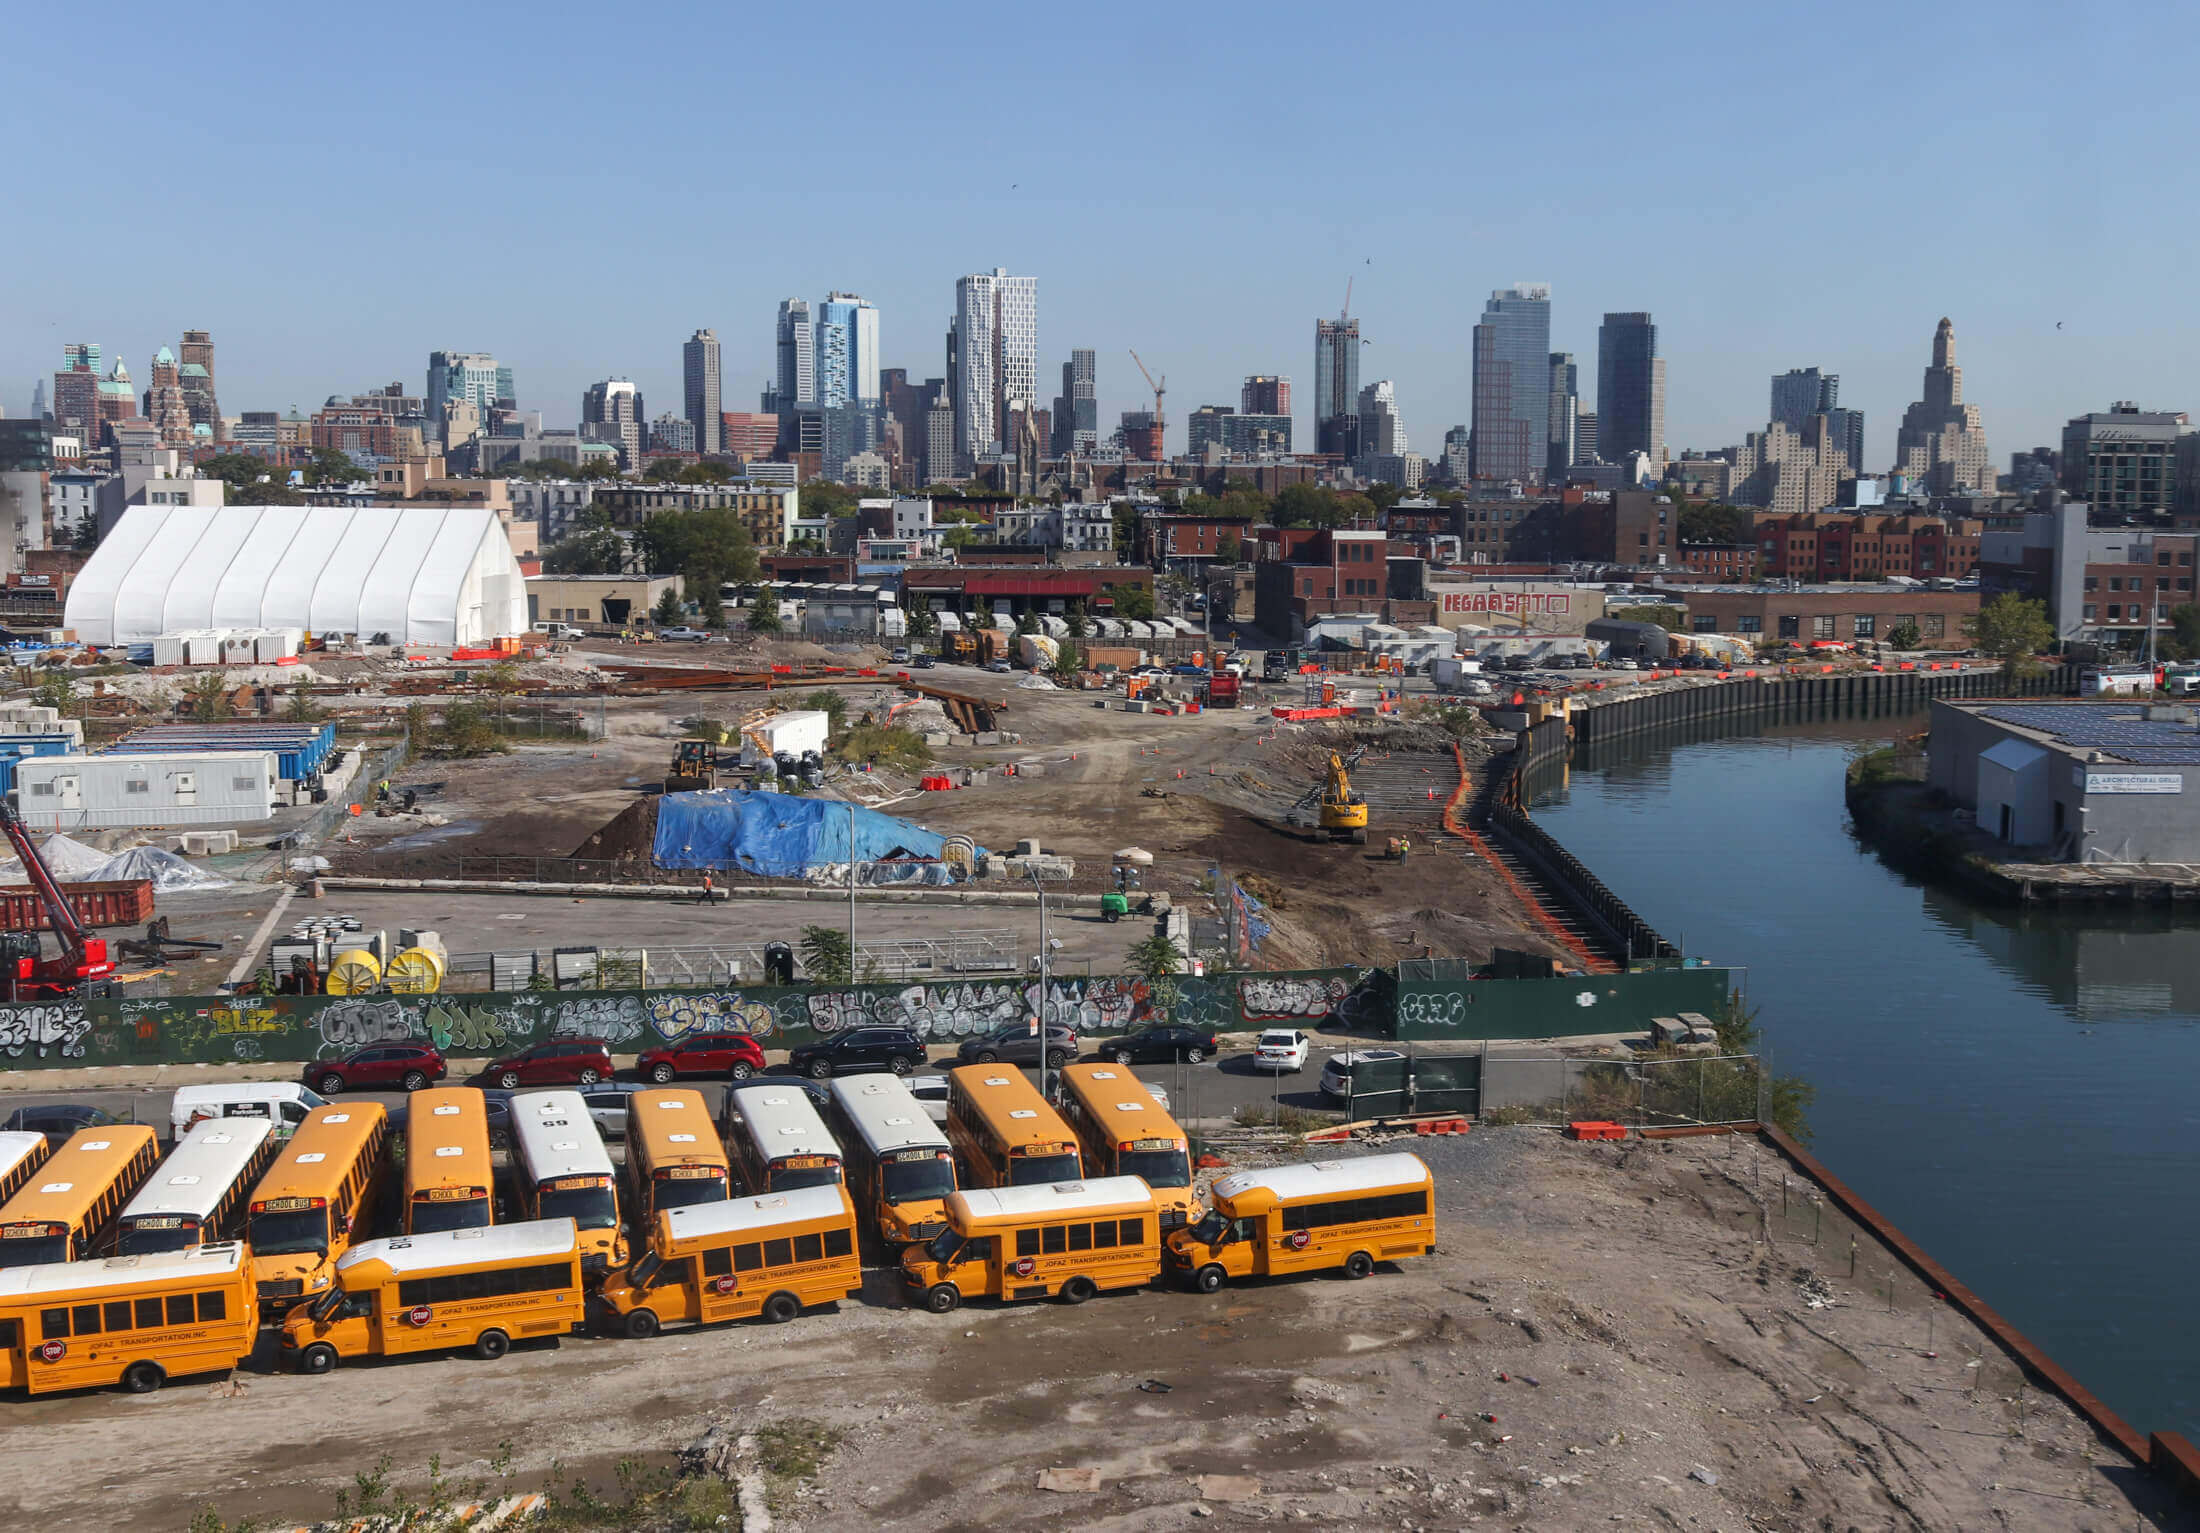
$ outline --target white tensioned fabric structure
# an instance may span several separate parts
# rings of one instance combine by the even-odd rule
[[[214,630],[299,629],[316,634],[389,635],[391,642],[455,646],[472,645],[527,631],[526,581],[494,510],[480,507],[131,507],[99,545],[68,590],[65,621],[82,643],[144,643],[166,633]]]

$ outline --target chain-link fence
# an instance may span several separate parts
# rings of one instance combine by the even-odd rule
[[[1762,1122],[1769,1085],[1761,1061],[1754,1055],[1684,1056],[1634,1060],[1492,1054],[1483,1060],[1480,1105],[1481,1122],[1558,1125],[1576,1121],[1606,1121],[1641,1127]]]

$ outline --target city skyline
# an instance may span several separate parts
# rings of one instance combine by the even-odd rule
[[[2200,111],[2180,82],[2185,46],[2133,45],[2133,24],[2115,16],[2050,52],[2045,27],[1996,27],[1987,47],[1962,9],[1925,17],[1869,5],[1832,38],[1796,16],[1691,31],[1692,59],[1724,83],[1717,112],[1656,116],[1618,152],[1562,111],[1546,154],[1593,167],[1554,205],[1538,157],[1480,161],[1463,183],[1440,101],[1407,91],[1392,102],[1395,151],[1375,161],[1344,143],[1313,142],[1194,201],[1120,173],[1119,142],[954,143],[919,182],[875,175],[875,135],[853,123],[823,122],[804,145],[813,172],[873,194],[862,220],[896,225],[893,241],[851,241],[830,216],[754,241],[757,198],[696,199],[676,158],[637,152],[652,140],[742,142],[807,115],[800,78],[761,78],[731,96],[708,86],[713,44],[792,55],[815,40],[795,17],[689,16],[693,45],[670,57],[637,39],[581,50],[551,13],[491,6],[452,18],[440,41],[457,56],[492,49],[514,69],[476,85],[482,118],[523,124],[523,147],[460,134],[369,144],[345,122],[433,123],[441,108],[398,38],[366,39],[338,87],[294,66],[329,20],[218,37],[176,12],[119,34],[103,62],[125,79],[185,75],[199,82],[193,136],[211,159],[251,173],[194,178],[187,205],[237,239],[185,241],[143,260],[142,209],[172,203],[177,189],[144,152],[161,110],[131,99],[71,129],[79,154],[107,166],[102,194],[71,209],[68,239],[19,242],[0,304],[0,404],[19,415],[66,340],[95,339],[138,372],[188,325],[220,338],[224,410],[300,410],[419,372],[419,356],[440,345],[490,351],[516,369],[521,406],[565,422],[588,383],[622,374],[658,400],[681,398],[676,345],[702,326],[719,335],[727,406],[750,409],[773,372],[768,315],[785,294],[860,291],[887,316],[880,365],[937,376],[956,275],[1000,266],[1041,280],[1047,307],[1038,360],[1044,405],[1072,341],[1101,355],[1099,420],[1146,406],[1127,347],[1170,376],[1171,445],[1194,407],[1232,403],[1246,374],[1292,374],[1300,445],[1313,445],[1306,322],[1335,312],[1350,277],[1366,376],[1394,379],[1402,411],[1428,444],[1471,417],[1470,333],[1486,292],[1526,272],[1553,285],[1552,346],[1588,365],[1603,312],[1654,312],[1668,369],[1668,448],[1713,449],[1763,429],[1765,379],[1801,364],[1840,374],[1843,400],[1877,425],[1872,456],[1891,461],[1894,424],[1916,396],[1918,341],[1945,312],[1961,327],[1969,389],[1996,444],[2053,444],[2069,416],[2129,398],[2155,409],[2191,408],[2180,363],[2200,338],[2200,300],[2178,279],[2175,238],[2126,241],[2096,214],[2149,188],[2138,163],[2098,152],[2105,141],[2179,141]],[[1545,46],[1530,18],[1411,11],[1379,36],[1319,40],[1260,25],[1233,44],[1227,80],[1198,45],[1156,70],[1121,36],[1078,51],[1064,71],[1060,23],[955,42],[911,13],[857,6],[853,51],[899,70],[1098,84],[1165,143],[1229,142],[1282,78],[1384,79]],[[347,185],[618,184],[625,207],[681,206],[634,254],[607,261],[614,225],[541,226],[512,261],[482,255],[466,282],[420,283],[417,265],[437,232],[427,206],[387,208],[367,231],[296,217],[289,191],[340,171]],[[1591,3],[1609,45],[1557,77],[1526,70],[1481,80],[1484,111],[1517,119],[1548,113],[1552,88],[1582,102],[1643,89],[1638,63],[1673,44],[1662,17]],[[1807,40],[1813,73],[1842,81],[1856,129],[1840,164],[1797,176],[1818,127],[1759,64]],[[1679,175],[1708,237],[1612,244],[1611,211]],[[67,73],[31,74],[1,111],[22,142],[82,107]],[[520,80],[584,63],[603,110],[587,128],[549,116]],[[1943,98],[2037,76],[2061,81],[2063,111],[2039,115],[2011,103],[1950,120]],[[1959,62],[1943,86],[1877,66],[1875,36],[1901,19],[1907,46]],[[1982,242],[2052,183],[2075,193],[2024,240]],[[65,43],[59,13],[33,13],[19,31],[28,50]],[[1258,226],[1260,261],[1202,261],[1185,252],[1225,248]],[[1357,187],[1351,208],[1312,193],[1336,183]],[[1953,185],[1932,166],[1954,156],[1965,168]],[[1383,206],[1417,231],[1398,241]]]

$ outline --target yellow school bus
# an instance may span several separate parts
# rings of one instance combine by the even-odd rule
[[[15,1195],[46,1160],[49,1153],[49,1142],[41,1132],[0,1132],[0,1206],[4,1204]]]
[[[1198,1224],[1172,1233],[1167,1242],[1171,1276],[1201,1292],[1215,1292],[1227,1278],[1276,1275],[1339,1267],[1349,1278],[1366,1278],[1379,1261],[1426,1254],[1434,1250],[1433,1181],[1426,1166],[1415,1154],[1400,1153],[1236,1173],[1216,1181],[1210,1189],[1210,1210]]]
[[[951,1069],[947,1132],[966,1187],[1008,1187],[1075,1181],[1083,1175],[1076,1138],[1063,1120],[1016,1067],[996,1063]]]
[[[958,1191],[946,1200],[948,1228],[928,1243],[905,1248],[901,1260],[903,1284],[913,1298],[935,1313],[951,1312],[967,1295],[1019,1300],[1057,1295],[1068,1304],[1081,1303],[1103,1289],[1137,1288],[1157,1278],[1162,1267],[1156,1208],[1152,1190],[1134,1176],[1055,1184]]]
[[[268,1119],[236,1118],[205,1119],[193,1124],[118,1215],[113,1248],[117,1255],[141,1255],[219,1242],[235,1234],[249,1193],[274,1153],[273,1122]]]
[[[262,1305],[274,1307],[279,1318],[281,1301],[318,1295],[334,1282],[334,1263],[349,1247],[354,1236],[368,1229],[384,1179],[384,1157],[389,1137],[388,1113],[380,1103],[354,1101],[316,1108],[306,1117],[254,1189],[248,1207],[248,1237],[255,1291]]]
[[[665,1211],[658,1215],[649,1248],[630,1268],[607,1279],[599,1295],[604,1327],[637,1338],[655,1335],[664,1322],[716,1323],[759,1315],[773,1324],[790,1320],[810,1305],[835,1302],[861,1292],[863,1278],[856,1250],[854,1209],[844,1188],[834,1183]]]
[[[32,1393],[119,1385],[135,1394],[157,1390],[167,1378],[232,1369],[251,1352],[259,1323],[242,1244],[227,1241],[168,1252],[12,1268],[0,1273],[0,1388],[23,1388]]]
[[[628,1211],[637,1232],[649,1232],[661,1210],[723,1201],[729,1196],[729,1161],[699,1091],[675,1088],[634,1092],[629,1098],[625,1151],[629,1188]]]
[[[593,1275],[624,1263],[626,1254],[614,1167],[582,1096],[573,1090],[554,1090],[512,1097],[510,1111],[514,1190],[523,1219],[574,1218],[585,1249],[584,1268]]]
[[[149,1126],[112,1124],[77,1130],[4,1206],[0,1206],[0,1268],[42,1265],[81,1260],[104,1248],[116,1216],[159,1161],[153,1129]]]
[[[493,1174],[484,1095],[478,1088],[435,1088],[413,1094],[409,1101],[406,1133],[404,1230],[408,1235],[487,1227],[493,1224]]]
[[[1153,1188],[1163,1231],[1191,1223],[1202,1212],[1193,1193],[1188,1136],[1130,1070],[1113,1063],[1087,1063],[1068,1065],[1059,1073],[1064,1092],[1063,1116],[1080,1137],[1084,1165],[1093,1176],[1137,1176]]]
[[[315,1301],[293,1306],[282,1327],[281,1348],[284,1358],[304,1373],[327,1374],[344,1357],[380,1356],[469,1347],[485,1361],[503,1357],[514,1339],[568,1334],[583,1325],[586,1316],[581,1265],[585,1249],[570,1218],[451,1230],[363,1242],[337,1260],[337,1284]]]
[[[956,1189],[954,1163],[948,1140],[901,1077],[884,1073],[835,1077],[829,1084],[838,1137],[848,1148],[849,1180],[859,1206],[873,1220],[882,1240],[893,1246],[931,1238],[945,1228],[944,1198]]]

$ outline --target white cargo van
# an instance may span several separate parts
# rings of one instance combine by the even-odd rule
[[[285,1141],[312,1110],[329,1104],[325,1098],[297,1082],[233,1082],[180,1087],[174,1094],[170,1109],[171,1137],[179,1140],[196,1122],[216,1118],[251,1118],[272,1121],[274,1138]]]

